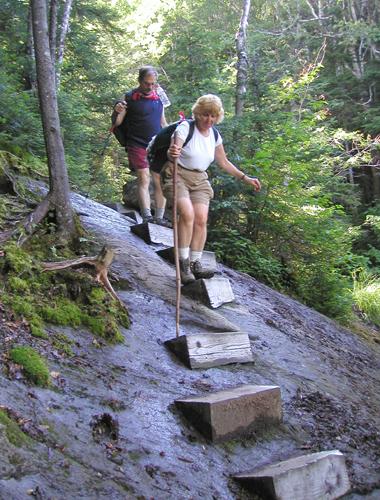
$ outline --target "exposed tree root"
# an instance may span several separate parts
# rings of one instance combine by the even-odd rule
[[[35,230],[38,224],[44,219],[48,212],[50,208],[51,202],[51,194],[49,193],[37,206],[35,210],[18,223],[14,229],[7,230],[0,233],[0,243],[4,243],[14,237],[18,235],[18,244],[21,246],[31,237]]]
[[[108,276],[108,271],[114,256],[114,251],[106,246],[105,245],[97,256],[89,257],[82,257],[75,259],[58,262],[51,262],[41,263],[45,271],[59,270],[75,266],[78,266],[86,264],[94,266],[96,270],[95,280],[101,284],[108,292],[116,300],[124,307],[126,307],[117,295],[109,281]]]

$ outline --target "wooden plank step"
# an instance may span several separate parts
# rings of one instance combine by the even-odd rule
[[[133,220],[137,223],[142,223],[142,218],[138,211],[128,207],[119,202],[107,202],[102,204],[116,211],[122,215],[128,217]]]
[[[204,267],[208,270],[210,270],[215,273],[217,270],[217,264],[215,254],[214,252],[207,251],[203,251],[202,256],[201,262],[203,267]],[[174,264],[174,249],[173,247],[167,248],[157,251],[157,254],[166,260],[173,264]]]
[[[136,222],[137,224],[141,224],[143,221],[143,219],[138,211],[133,209],[126,209],[119,213],[130,218]]]
[[[207,279],[201,279],[182,287],[183,294],[200,301],[212,308],[217,308],[226,303],[233,302],[235,299],[229,280],[219,276],[214,276],[213,278]]]
[[[131,226],[131,231],[135,234],[142,238],[146,243],[151,244],[161,244],[169,247],[173,246],[173,230],[157,224],[149,223],[142,223]]]
[[[198,333],[189,335],[185,335],[166,341],[165,345],[185,363],[190,369],[203,368],[207,368],[234,363],[240,363],[251,362],[253,358],[248,334],[243,332],[228,332],[224,333]]]
[[[214,442],[218,442],[249,435],[269,426],[279,424],[282,419],[281,397],[280,388],[276,386],[266,386],[245,385],[205,395],[175,400],[175,404],[201,433],[208,439]]]
[[[252,492],[260,494],[271,500],[331,500],[339,498],[350,490],[350,484],[346,468],[344,455],[339,450],[331,450],[301,456],[273,464],[255,471],[235,475],[234,477]]]

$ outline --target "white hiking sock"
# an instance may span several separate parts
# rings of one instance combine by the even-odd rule
[[[190,259],[191,262],[198,261],[196,260],[201,261],[203,251],[195,251],[191,250]]]
[[[152,217],[151,211],[152,210],[148,208],[144,208],[141,210],[141,214],[143,218],[150,217]]]
[[[190,247],[181,247],[177,250],[179,250],[179,258],[180,260],[184,260],[188,258],[189,258]]]
[[[163,219],[165,210],[165,208],[156,208],[155,213],[155,218],[158,219]]]

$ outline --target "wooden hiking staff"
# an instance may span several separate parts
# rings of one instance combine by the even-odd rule
[[[179,264],[178,236],[177,206],[177,175],[178,171],[177,158],[173,158],[173,206],[172,210],[173,228],[174,250],[174,255],[176,271],[176,337],[179,338],[179,327],[180,311],[181,289],[180,269]],[[174,144],[176,137],[176,133],[174,133]]]

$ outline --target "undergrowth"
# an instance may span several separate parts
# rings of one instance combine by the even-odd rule
[[[358,274],[354,275],[354,280],[353,297],[356,305],[367,320],[380,327],[380,280],[379,276],[370,275],[367,273],[363,272]]]

